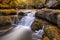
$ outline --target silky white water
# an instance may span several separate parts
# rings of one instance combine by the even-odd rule
[[[15,25],[18,24],[19,20],[18,15],[18,11],[15,16],[14,14],[14,16],[16,19],[16,23],[14,23],[13,17],[9,16],[9,19],[11,23],[11,25]]]
[[[44,31],[44,26],[43,24],[42,29],[39,30],[34,32],[32,35],[33,36],[32,40],[42,40]]]
[[[37,11],[33,11],[29,13],[20,20],[18,24],[12,31],[1,37],[0,36],[0,40],[31,40],[32,38],[32,33],[31,26],[35,19],[35,16],[34,16],[36,12]],[[11,21],[12,24],[15,24],[13,23],[15,22]]]

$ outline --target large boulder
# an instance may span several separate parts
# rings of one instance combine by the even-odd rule
[[[60,24],[59,21],[60,21],[59,16],[60,18],[59,14],[60,16],[60,12],[58,12],[51,10],[40,10],[37,14],[36,12],[36,17],[47,21],[52,24],[56,25]],[[60,27],[60,26],[59,25],[59,27]]]
[[[48,0],[46,5],[48,9],[49,8],[60,8],[60,0]]]

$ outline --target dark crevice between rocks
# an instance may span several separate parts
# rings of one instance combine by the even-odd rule
[[[12,12],[7,15],[17,15],[17,12]],[[22,16],[26,13],[21,12],[19,12],[18,15]]]
[[[0,7],[0,9],[16,9],[18,7]]]
[[[7,15],[16,15],[18,13],[14,12],[12,12]]]
[[[3,16],[1,15],[6,16],[8,15],[4,12],[0,12],[0,16]]]
[[[11,23],[0,23],[0,26],[4,26],[11,25]]]
[[[4,16],[13,15],[17,15],[17,12],[9,12],[11,13],[0,12],[0,16]],[[19,12],[18,15],[22,16],[26,13],[21,12]]]

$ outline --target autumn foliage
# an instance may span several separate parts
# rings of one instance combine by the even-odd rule
[[[43,3],[44,5],[45,1],[46,0],[28,0],[30,1],[26,0],[0,0],[0,8],[17,8],[18,6],[21,7],[26,7],[31,6],[35,6],[39,3]]]

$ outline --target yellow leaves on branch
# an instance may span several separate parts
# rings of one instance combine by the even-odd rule
[[[2,3],[0,3],[1,4],[3,4],[1,6],[7,5],[12,6],[16,6],[16,7],[20,4],[20,0],[2,0]]]
[[[17,7],[19,5],[19,1],[14,0],[10,2],[10,5],[13,6]]]
[[[2,3],[0,4],[4,5],[8,5],[12,7],[12,6],[15,7],[16,7],[22,4],[25,5],[23,4],[30,5],[35,5],[39,3],[39,2],[44,3],[45,3],[45,0],[2,0]]]

